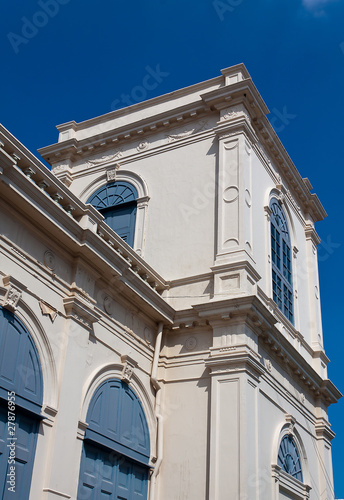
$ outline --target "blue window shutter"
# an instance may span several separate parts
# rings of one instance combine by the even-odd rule
[[[39,415],[42,403],[43,391],[42,375],[38,353],[30,335],[20,321],[10,312],[0,307],[0,397],[7,400],[7,391],[15,391],[16,395],[16,404],[30,411]]]
[[[27,500],[29,496],[39,422],[43,390],[41,369],[38,354],[31,337],[20,321],[10,312],[0,307],[0,498],[7,500],[14,499]],[[15,459],[16,481],[15,493],[8,490],[7,475],[9,471],[9,465],[8,461],[10,451],[8,438],[10,437],[8,431],[8,394],[13,390],[15,394]]]
[[[104,446],[114,449],[139,462],[148,464],[150,454],[150,448],[148,427],[142,406],[137,396],[128,385],[117,379],[113,379],[106,382],[100,386],[93,397],[88,410],[87,419],[89,426],[86,431],[85,438],[100,443]]]
[[[128,385],[117,379],[105,381],[96,391],[91,401],[86,420],[89,425],[86,431],[80,469],[78,497],[80,500],[86,497],[91,500],[97,500],[102,494],[111,499],[144,500],[147,496],[150,448],[148,427],[142,406],[136,394]]]
[[[91,204],[104,215],[106,223],[125,241],[132,247],[134,243],[134,238],[137,205],[136,201],[138,197],[135,187],[128,183],[119,181],[107,184],[99,189],[88,199],[87,203]]]

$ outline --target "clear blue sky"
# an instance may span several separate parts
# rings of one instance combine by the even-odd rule
[[[329,376],[338,388],[344,393],[342,365],[344,349],[341,315],[343,296],[343,232],[341,195],[335,188],[343,183],[343,158],[344,64],[344,2],[333,0],[141,0],[117,1],[63,0],[17,0],[3,5],[0,23],[2,76],[1,81],[0,121],[32,151],[57,141],[55,125],[71,120],[80,121],[108,112],[124,103],[125,95],[133,102],[169,92],[219,75],[222,68],[244,62],[268,107],[281,140],[302,175],[309,178],[330,216],[316,227],[323,241],[319,251],[323,321],[326,352],[330,359]],[[337,436],[333,443],[333,455],[336,497],[344,498],[343,450],[344,446],[344,400],[330,408],[330,419]],[[158,66],[163,75],[155,89],[140,91],[148,67],[155,70]],[[284,123],[278,119],[279,114],[285,115]]]

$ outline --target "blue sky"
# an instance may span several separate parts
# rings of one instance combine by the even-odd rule
[[[130,0],[100,0],[96,3],[89,0],[17,0],[4,4],[0,24],[2,77],[1,81],[0,122],[32,151],[57,141],[56,125],[71,120],[80,121],[108,112],[129,100],[133,103],[175,90],[219,75],[222,68],[244,62],[271,113],[270,117],[286,149],[302,175],[309,178],[330,216],[316,227],[323,241],[319,249],[322,309],[326,352],[330,359],[329,376],[339,389],[344,392],[342,361],[344,342],[340,313],[343,297],[341,264],[343,259],[343,233],[341,219],[341,194],[334,188],[343,182],[343,157],[340,145],[343,141],[344,79],[344,3],[339,0]],[[337,436],[333,443],[333,455],[336,498],[344,498],[343,450],[344,446],[344,400],[330,408],[330,419]],[[142,92],[142,83],[147,71],[158,71],[160,75],[157,87]]]

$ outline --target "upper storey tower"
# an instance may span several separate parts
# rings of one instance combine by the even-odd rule
[[[237,297],[256,295],[277,318],[280,326],[294,342],[305,343],[316,351],[322,349],[322,337],[317,260],[317,245],[319,241],[313,224],[327,216],[308,179],[302,179],[266,117],[268,110],[244,65],[240,64],[223,70],[221,76],[81,123],[69,122],[59,126],[59,142],[40,150],[41,155],[51,164],[53,173],[83,202],[92,204],[104,217],[109,226],[169,282],[169,290],[164,292],[166,298],[178,311],[194,305]]]

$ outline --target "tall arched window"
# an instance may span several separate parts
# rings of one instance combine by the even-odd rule
[[[0,498],[7,499],[15,498],[21,500],[27,500],[29,497],[33,464],[42,403],[43,388],[40,362],[36,348],[30,335],[22,323],[9,311],[0,307]],[[9,473],[15,471],[15,491],[9,489],[11,486]],[[8,446],[15,442],[15,447]]]
[[[138,195],[134,186],[124,181],[116,181],[103,186],[90,196],[87,202],[91,204],[104,215],[106,223],[126,242],[133,247],[134,241],[135,225],[137,206],[137,201]]]
[[[81,462],[78,493],[77,500],[97,500],[101,498],[107,498],[133,500],[144,500],[147,496],[150,450],[149,433],[146,420],[142,406],[137,396],[129,386],[120,380],[114,379],[105,382],[97,389],[91,401],[86,419],[88,426],[85,435]]]
[[[278,464],[281,468],[285,472],[302,482],[303,482],[303,476],[300,457],[296,444],[293,438],[289,435],[285,435],[282,439],[280,445],[278,455]]]
[[[273,299],[279,308],[288,319],[293,323],[294,319],[293,310],[293,296],[292,273],[291,248],[291,244],[287,221],[285,215],[281,206],[277,199],[273,198],[270,203],[271,215],[271,246],[272,268],[272,279]]]

